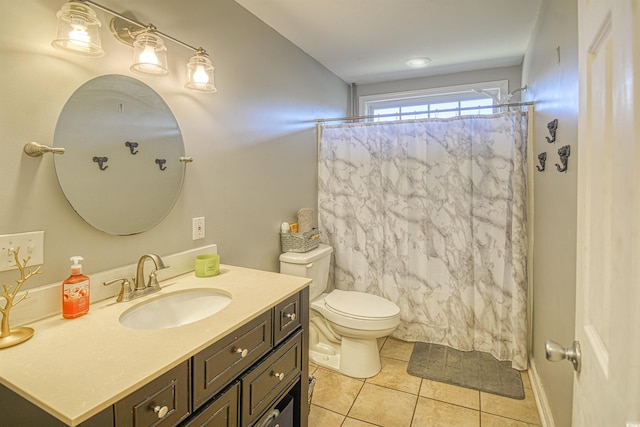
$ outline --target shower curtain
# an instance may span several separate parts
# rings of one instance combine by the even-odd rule
[[[527,369],[527,290],[526,163],[527,116],[525,112],[512,111],[493,115],[391,122],[359,123],[319,126],[319,166],[318,225],[325,241],[335,249],[331,280],[336,289],[360,291],[384,297],[396,303],[401,309],[401,323],[393,335],[399,339],[447,345],[457,349],[489,352],[498,359],[511,361],[514,369]]]

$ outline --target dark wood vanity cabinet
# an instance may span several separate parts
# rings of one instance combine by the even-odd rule
[[[281,418],[286,416],[290,418],[289,423],[283,421],[280,425],[307,427],[308,399],[308,308],[304,302],[308,302],[308,290],[306,289],[283,301],[197,354],[188,361],[173,369],[114,405],[115,427],[180,426],[234,427],[271,426],[269,416],[275,407],[287,403],[288,415],[276,411]],[[190,393],[184,393],[184,383],[190,380]]]
[[[124,426],[147,427],[185,426],[230,427],[308,427],[308,343],[309,301],[308,288],[305,288],[245,324],[210,346],[79,425],[81,427],[120,427]],[[63,422],[3,385],[0,385],[0,426],[67,426]]]

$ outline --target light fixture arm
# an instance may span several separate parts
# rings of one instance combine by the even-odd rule
[[[152,24],[145,24],[129,17],[123,15],[109,8],[99,4],[91,0],[72,0],[74,1],[91,5],[101,10],[125,21],[141,28],[140,33],[148,32],[156,34],[164,38],[193,51],[206,54],[206,51],[202,48],[196,48],[180,40],[160,31]],[[132,33],[133,37],[139,33],[135,34]]]

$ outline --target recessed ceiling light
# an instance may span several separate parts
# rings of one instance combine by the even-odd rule
[[[411,67],[418,68],[427,66],[431,61],[431,58],[425,57],[419,57],[415,58],[412,58],[406,61],[406,64]]]

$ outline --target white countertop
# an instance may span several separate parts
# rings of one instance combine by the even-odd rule
[[[196,278],[192,272],[161,283],[162,291],[128,302],[116,303],[114,297],[92,305],[88,314],[68,321],[59,315],[25,325],[36,329],[31,339],[17,346],[0,350],[0,383],[22,396],[70,426],[75,426],[113,404],[145,384],[184,361],[266,310],[306,287],[311,279],[238,267],[222,265],[220,275],[210,278]],[[159,330],[137,330],[124,327],[118,321],[120,315],[128,308],[159,295],[191,288],[217,288],[233,296],[231,304],[212,316],[181,327]]]

